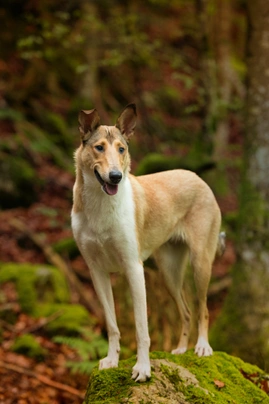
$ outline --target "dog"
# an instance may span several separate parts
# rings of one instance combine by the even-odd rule
[[[120,347],[120,333],[117,325],[112,291],[109,273],[121,271],[126,275],[130,288],[133,301],[136,328],[137,350],[137,361],[132,371],[132,379],[141,382],[146,381],[151,375],[149,355],[150,340],[148,330],[146,296],[143,262],[152,255],[163,275],[168,288],[177,305],[182,325],[178,346],[172,353],[181,354],[187,350],[190,330],[190,312],[182,289],[185,269],[189,258],[193,268],[199,306],[198,337],[195,351],[198,356],[208,356],[213,354],[208,341],[208,325],[207,292],[211,274],[212,264],[217,253],[221,254],[225,246],[224,233],[219,234],[221,222],[221,212],[209,186],[193,172],[179,169],[136,177],[130,174],[130,156],[128,150],[129,139],[134,133],[137,117],[135,104],[128,104],[118,118],[114,126],[100,125],[100,118],[96,109],[80,111],[79,116],[81,144],[75,153],[76,178],[73,191],[73,206],[71,216],[73,235],[81,253],[89,268],[94,287],[104,310],[107,327],[109,344],[107,356],[99,362],[99,370],[118,366]]]

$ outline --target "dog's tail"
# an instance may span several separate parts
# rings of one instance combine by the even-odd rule
[[[226,246],[226,234],[225,232],[221,232],[219,235],[217,248],[216,253],[216,257],[221,257],[223,254],[225,250]]]

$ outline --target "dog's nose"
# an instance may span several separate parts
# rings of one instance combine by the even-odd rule
[[[119,171],[114,170],[109,173],[109,177],[110,181],[114,184],[117,184],[121,181],[122,177],[122,173]]]

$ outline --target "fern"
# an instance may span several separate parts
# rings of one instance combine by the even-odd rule
[[[70,368],[72,373],[90,374],[94,367],[98,365],[98,361],[81,361],[83,362],[75,361],[68,361],[66,364],[67,367]]]
[[[56,336],[53,339],[54,342],[67,345],[71,348],[76,350],[80,360],[76,361],[68,361],[66,365],[72,372],[77,373],[89,374],[92,370],[97,364],[99,359],[103,357],[107,354],[108,344],[106,340],[101,336],[96,334],[92,331],[88,329],[84,328],[81,331],[81,337]]]

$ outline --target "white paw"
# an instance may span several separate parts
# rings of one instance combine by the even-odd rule
[[[178,355],[176,354],[182,354],[186,352],[187,351],[187,347],[180,347],[182,348],[177,348],[173,350],[172,349],[172,354]]]
[[[203,337],[199,338],[197,343],[195,347],[195,352],[199,357],[204,356],[211,356],[213,353],[213,351],[210,345],[209,344]]]
[[[118,367],[118,359],[111,358],[109,357],[105,357],[105,358],[99,361],[99,370],[105,369]]]
[[[136,363],[136,364],[133,368],[132,375],[132,379],[133,379],[137,382],[144,382],[148,380],[151,376],[151,372],[150,363],[145,363],[139,364],[141,363]]]

